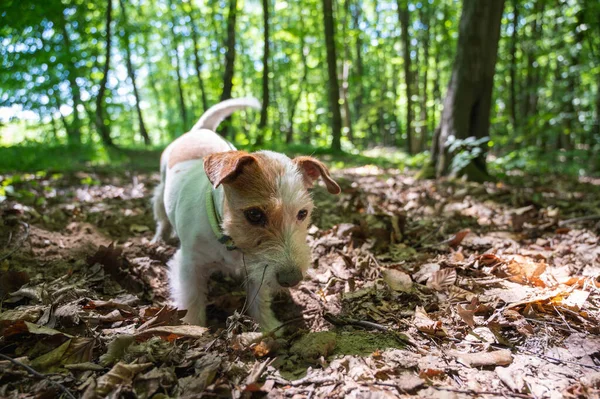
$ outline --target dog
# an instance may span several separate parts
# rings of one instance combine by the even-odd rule
[[[285,155],[270,151],[247,152],[239,151],[215,132],[220,123],[235,111],[244,108],[260,109],[260,103],[255,98],[239,98],[224,101],[208,109],[190,131],[173,141],[162,153],[160,169],[161,180],[154,193],[153,209],[157,227],[153,242],[167,239],[173,235],[179,238],[180,247],[168,263],[170,291],[173,301],[178,308],[187,310],[184,322],[206,326],[206,306],[209,275],[218,271],[246,277],[248,309],[250,315],[267,332],[281,326],[271,308],[273,293],[297,285],[303,278],[310,263],[310,251],[306,241],[313,205],[308,189],[321,177],[330,194],[339,194],[341,188],[332,178],[326,166],[315,158],[302,156],[291,159]]]

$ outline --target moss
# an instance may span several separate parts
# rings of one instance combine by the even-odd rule
[[[314,363],[318,361],[321,356],[326,358],[332,355],[369,355],[377,350],[383,350],[389,348],[403,348],[402,344],[391,334],[378,332],[356,331],[345,331],[341,332],[319,332],[307,334],[291,346],[290,353],[309,363]]]

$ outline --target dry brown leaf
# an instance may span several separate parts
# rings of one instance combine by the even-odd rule
[[[455,269],[451,268],[446,268],[433,273],[431,277],[427,283],[427,287],[431,288],[437,291],[444,291],[455,284],[457,276]]]
[[[459,304],[458,306],[457,304],[457,312],[463,321],[472,329],[473,329],[475,325],[474,318],[475,310],[467,309],[468,305],[464,307]]]
[[[440,337],[444,337],[448,335],[446,330],[444,329],[441,321],[435,321],[431,319],[422,306],[416,306],[413,322],[415,326],[418,330],[427,334],[436,336]]]
[[[569,295],[566,299],[562,301],[562,306],[567,308],[573,311],[578,312],[582,309],[588,298],[591,292],[580,290],[575,290],[569,294]]]
[[[495,265],[503,262],[501,258],[500,258],[494,254],[484,254],[478,257],[478,259],[479,263],[484,265],[485,266],[493,266]]]
[[[135,375],[145,370],[152,365],[152,363],[134,364],[127,364],[119,362],[109,371],[104,375],[99,378],[98,377],[96,391],[100,395],[107,395],[121,385],[130,385],[132,382]]]
[[[204,336],[208,330],[207,328],[194,325],[181,325],[179,326],[161,326],[149,328],[135,334],[135,338],[139,341],[148,339],[152,337],[157,336],[164,338],[171,336],[194,338],[200,338]]]
[[[453,236],[453,237],[448,240],[448,245],[451,247],[457,247],[470,232],[470,229],[466,229],[461,231],[460,231]]]
[[[508,350],[497,350],[490,352],[466,353],[454,353],[455,356],[459,362],[473,368],[479,367],[500,366],[505,366],[511,364],[513,360],[511,352]]]
[[[406,292],[411,292],[413,284],[412,280],[408,274],[402,271],[394,269],[386,269],[382,271],[383,279],[391,289],[395,291]]]
[[[507,269],[511,281],[522,284],[529,284],[540,287],[545,287],[546,285],[539,277],[546,271],[547,265],[545,262],[534,262],[529,259],[520,257],[518,260],[515,259],[508,264]]]

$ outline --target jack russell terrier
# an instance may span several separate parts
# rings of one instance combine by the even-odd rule
[[[291,159],[282,154],[270,151],[246,152],[237,150],[215,132],[219,124],[236,110],[249,107],[260,109],[259,101],[251,97],[224,101],[208,109],[190,131],[178,138],[167,147],[161,157],[161,182],[154,191],[153,206],[157,227],[153,242],[170,237],[173,231],[180,240],[180,247],[168,264],[171,296],[177,307],[188,311],[184,320],[192,324],[206,325],[206,305],[209,275],[219,271],[247,277],[247,297],[249,314],[268,332],[280,325],[270,307],[273,294],[279,290],[297,285],[303,278],[310,262],[310,252],[306,239],[313,203],[308,190],[320,176],[331,194],[339,194],[341,188],[331,177],[326,165],[311,157],[301,156]]]

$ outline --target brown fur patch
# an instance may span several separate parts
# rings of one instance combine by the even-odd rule
[[[234,239],[239,248],[254,248],[260,243],[268,247],[268,242],[281,242],[285,221],[290,220],[295,222],[295,215],[299,209],[292,209],[292,204],[284,204],[277,194],[279,178],[285,173],[283,166],[275,160],[261,154],[253,154],[257,161],[247,164],[244,168],[244,173],[239,174],[228,186],[225,192],[226,198],[226,210],[224,214],[224,228]],[[263,227],[250,226],[240,211],[255,207],[260,209],[267,215],[267,225]],[[311,207],[309,200],[306,207]]]
[[[168,169],[179,163],[190,160],[203,158],[211,154],[218,152],[228,151],[229,148],[224,140],[219,141],[203,140],[199,138],[197,134],[187,133],[174,140],[170,147],[171,147],[168,161]]]
[[[338,194],[342,191],[337,183],[332,178],[327,167],[323,163],[316,159],[308,156],[300,156],[293,159],[293,162],[297,164],[304,177],[305,185],[307,188],[311,187],[318,178],[321,177],[325,183],[328,191],[332,194]]]

